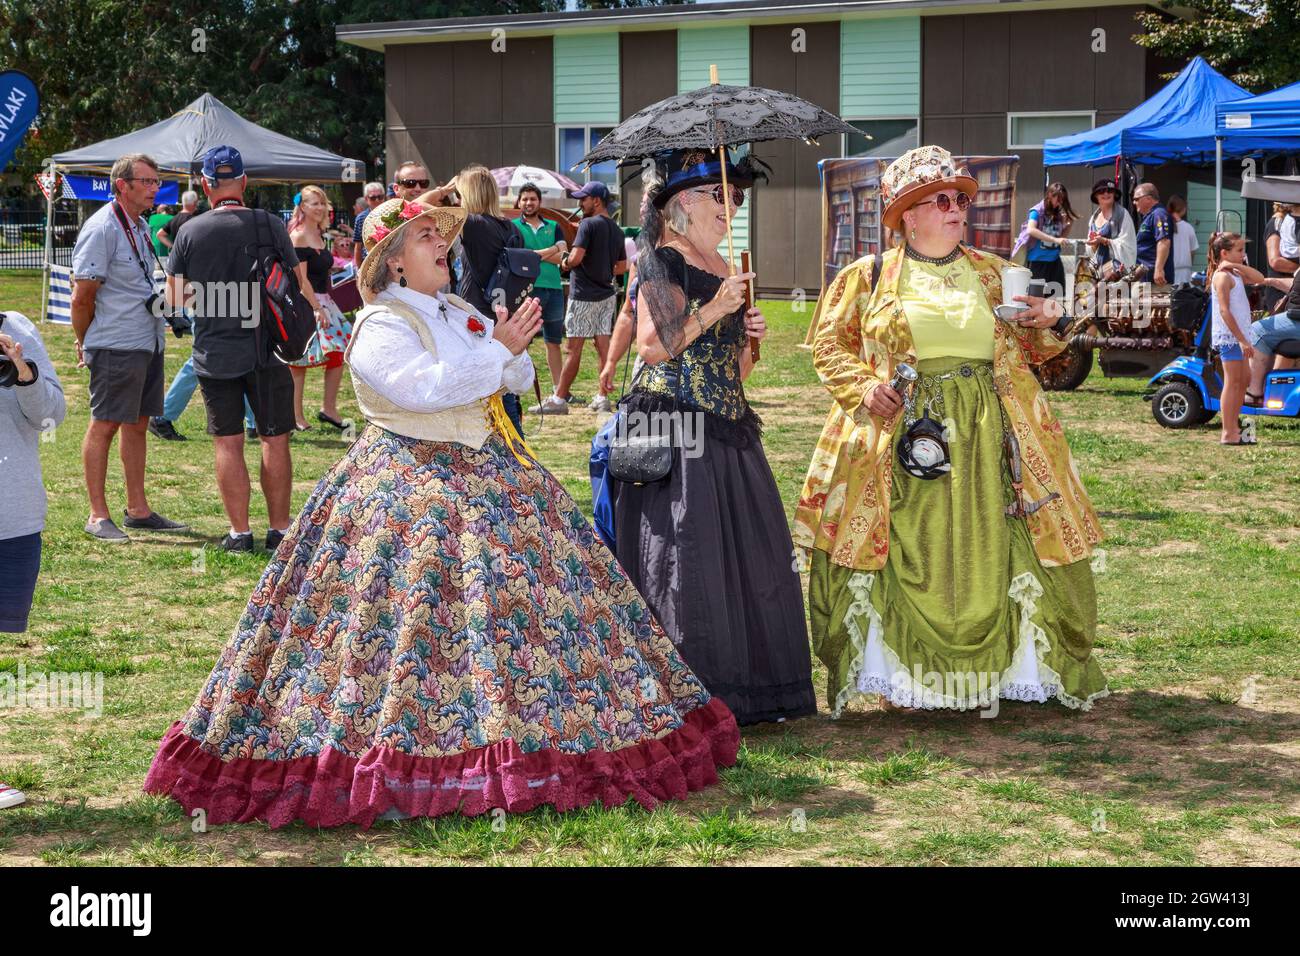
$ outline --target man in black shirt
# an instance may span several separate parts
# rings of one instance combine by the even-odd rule
[[[155,237],[162,246],[169,250],[173,248],[180,229],[185,223],[199,214],[197,207],[198,201],[198,194],[191,190],[182,193],[182,211],[172,218],[160,229]]]
[[[565,321],[565,331],[570,345],[555,395],[543,402],[540,411],[549,412],[547,403],[556,400],[568,403],[570,386],[579,372],[583,348],[587,338],[594,338],[601,368],[605,363],[616,303],[615,277],[627,272],[623,230],[608,216],[609,191],[603,182],[593,180],[570,195],[580,200],[583,217],[571,251],[562,255],[561,269],[570,273],[569,298]],[[607,393],[600,392],[588,406],[597,411],[612,411]]]
[[[295,268],[297,259],[285,225],[278,216],[255,213],[242,205],[247,180],[239,152],[231,146],[218,146],[208,151],[203,160],[203,189],[211,204],[211,211],[190,223],[178,237],[168,261],[168,300],[174,304],[191,300],[195,311],[193,364],[207,408],[209,434],[214,435],[217,481],[231,530],[221,543],[226,551],[251,551],[253,544],[249,521],[250,480],[244,458],[244,399],[250,401],[262,447],[261,486],[267,502],[269,526],[265,547],[273,551],[290,525],[291,462],[288,441],[295,426],[292,380],[287,366],[277,362],[262,364],[256,342],[256,327],[262,312],[260,288],[253,274],[258,218],[263,219],[263,236],[268,232],[284,267]]]

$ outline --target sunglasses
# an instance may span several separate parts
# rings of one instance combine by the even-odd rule
[[[709,196],[720,205],[725,205],[724,189],[720,183],[711,187],[692,191],[695,195],[704,196]],[[732,208],[738,209],[742,207],[744,202],[744,192],[739,187],[729,186],[730,195]]]
[[[425,189],[429,187],[430,183],[430,179],[403,179],[396,180],[396,184],[407,188],[420,188]]]
[[[365,199],[369,202],[379,202],[383,201],[384,197],[380,192],[375,194],[370,194],[366,195]]]
[[[935,204],[938,211],[945,213],[949,211],[952,207],[954,200],[946,194],[940,194],[934,199],[916,203],[915,205]],[[958,193],[955,199],[955,203],[958,210],[966,210],[970,205],[970,197],[964,193]]]

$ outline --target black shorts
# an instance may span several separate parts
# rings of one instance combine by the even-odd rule
[[[93,420],[132,424],[144,417],[160,416],[163,412],[164,392],[162,349],[154,352],[105,348],[84,349],[85,362],[91,372],[89,388],[91,415]]]
[[[293,384],[288,365],[275,365],[255,370],[237,378],[221,379],[197,376],[207,410],[207,433],[214,436],[230,436],[242,434],[244,427],[244,401],[246,396],[252,409],[259,436],[270,437],[294,431]]]

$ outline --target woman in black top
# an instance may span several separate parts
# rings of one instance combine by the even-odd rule
[[[497,185],[489,170],[481,165],[471,165],[462,170],[455,180],[456,189],[468,214],[460,236],[462,251],[462,264],[458,295],[485,316],[494,316],[486,288],[497,266],[501,251],[508,247],[523,247],[523,238],[510,220],[500,215],[500,199]],[[519,433],[523,434],[522,410],[519,396],[509,393],[502,397],[506,411]]]
[[[289,365],[293,379],[296,429],[304,432],[312,427],[305,420],[303,401],[307,368],[323,366],[325,370],[323,405],[317,412],[317,421],[343,431],[350,424],[341,418],[337,405],[337,398],[343,375],[343,356],[351,335],[351,323],[330,297],[332,254],[325,246],[324,234],[329,225],[330,205],[323,190],[316,186],[304,186],[301,192],[299,203],[287,226],[299,261],[297,272],[300,284],[309,300],[315,299],[317,330],[303,359]]]

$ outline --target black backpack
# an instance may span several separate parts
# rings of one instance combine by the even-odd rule
[[[302,359],[317,329],[314,312],[301,290],[296,273],[283,262],[269,225],[269,215],[265,210],[253,209],[255,240],[251,278],[260,285],[260,318],[255,329],[259,357],[263,364],[272,364],[276,361],[288,363]]]

